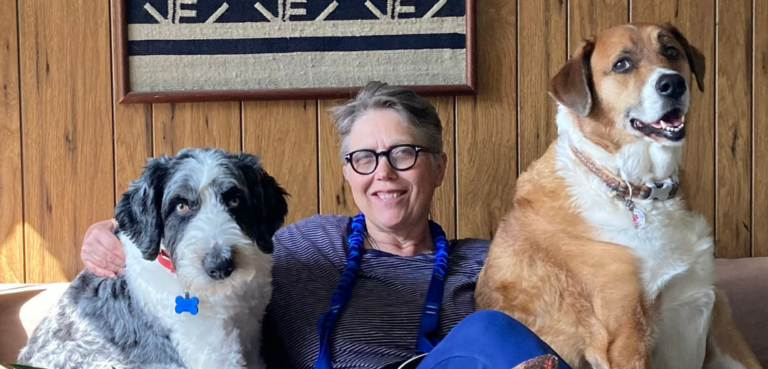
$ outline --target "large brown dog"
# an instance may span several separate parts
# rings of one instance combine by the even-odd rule
[[[701,215],[690,210],[678,190],[678,174],[685,131],[685,116],[690,105],[691,75],[695,76],[698,87],[703,90],[704,58],[671,24],[627,24],[608,29],[587,40],[552,80],[549,92],[558,104],[558,140],[518,179],[513,210],[501,221],[479,279],[476,294],[477,308],[503,310],[529,327],[558,352],[573,368],[757,368],[761,367],[732,322],[725,298],[713,288],[713,242],[709,225]]]

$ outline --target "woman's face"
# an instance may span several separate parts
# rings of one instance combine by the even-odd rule
[[[344,174],[350,186],[356,206],[366,215],[367,222],[384,231],[396,231],[423,225],[428,218],[431,202],[435,189],[441,185],[445,173],[447,157],[445,153],[436,154],[420,151],[415,164],[412,168],[402,171],[394,170],[385,157],[380,155],[378,165],[373,173],[366,175],[358,174],[347,162],[344,167]],[[399,115],[391,109],[377,109],[367,113],[357,120],[350,133],[348,143],[349,152],[362,149],[368,149],[378,152],[387,150],[396,145],[407,144],[422,146],[426,143],[419,141],[413,129],[402,122]]]

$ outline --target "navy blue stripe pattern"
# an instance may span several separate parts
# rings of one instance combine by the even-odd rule
[[[259,39],[188,40],[153,40],[129,41],[129,54],[134,56],[145,55],[221,55],[295,53],[295,52],[368,51],[400,50],[437,49],[465,49],[465,36],[461,34],[417,34],[415,35],[399,35],[344,37],[263,38]]]
[[[273,276],[274,291],[265,320],[262,352],[271,368],[302,368],[311,369],[314,365],[319,351],[318,318],[329,309],[332,296],[347,262],[350,217],[333,215],[317,215],[283,227],[274,237],[275,244]],[[389,363],[404,360],[414,355],[424,303],[435,267],[435,254],[425,254],[408,257],[401,257],[374,250],[364,250],[350,298],[329,335],[333,368],[379,368]],[[490,241],[471,239],[449,242],[450,257],[446,272],[444,292],[437,323],[437,338],[441,339],[462,319],[475,310],[473,295],[478,275],[485,259]]]
[[[273,23],[277,25],[286,21],[311,24],[320,17],[325,21],[343,21],[376,20],[380,16],[385,16],[385,21],[423,17],[436,6],[438,10],[430,17],[460,17],[465,15],[465,0],[449,0],[440,7],[440,0],[400,0],[400,7],[390,7],[387,0],[315,0],[302,3],[288,0],[189,0],[183,4],[180,0],[167,0],[127,0],[128,24],[199,24],[203,35],[206,25],[201,24],[209,20],[218,23]],[[196,40],[168,39],[131,40],[129,33],[128,56],[171,55],[236,55],[311,52],[350,52],[396,50],[466,49],[466,35],[457,33],[414,34],[406,28],[418,25],[414,23],[402,23],[392,22],[392,27],[400,27],[405,29],[397,35],[347,36],[327,36],[321,37],[303,33],[301,37],[291,37],[212,39],[201,38]],[[157,27],[157,32],[170,32],[173,28]],[[349,22],[350,27],[356,27],[358,22]]]

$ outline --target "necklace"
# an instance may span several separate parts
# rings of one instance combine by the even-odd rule
[[[374,240],[372,238],[368,232],[365,232],[366,239],[367,239],[373,250],[380,250],[378,246]]]
[[[352,290],[364,251],[364,240],[367,235],[364,214],[360,213],[353,217],[350,225],[351,231],[348,237],[349,250],[345,267],[336,287],[331,296],[331,302],[329,310],[321,315],[318,322],[319,344],[319,352],[314,369],[331,369],[330,333],[339,314],[351,296]],[[432,275],[422,313],[420,327],[416,343],[416,353],[429,353],[440,340],[435,336],[437,329],[438,315],[442,301],[445,277],[448,267],[448,243],[445,234],[440,225],[429,219],[429,229],[434,242],[435,258]]]
[[[375,241],[366,230],[365,235],[365,237],[371,246],[372,249],[381,251],[380,250],[380,249]],[[433,252],[434,250],[434,246],[432,250]]]

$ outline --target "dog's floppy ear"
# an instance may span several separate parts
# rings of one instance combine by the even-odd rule
[[[283,224],[288,211],[288,207],[286,199],[289,195],[263,168],[258,157],[247,153],[237,154],[238,167],[245,177],[250,195],[256,203],[255,215],[259,229],[256,236],[256,243],[262,252],[270,254],[274,249],[272,237]]]
[[[695,77],[700,91],[704,92],[704,83],[703,81],[705,73],[705,56],[695,47],[689,44],[688,40],[685,37],[675,26],[668,22],[661,27],[673,35],[677,41],[682,45],[690,66],[690,68]]]
[[[548,93],[557,101],[572,110],[580,116],[585,118],[592,109],[591,76],[590,61],[592,53],[594,49],[594,42],[589,40],[585,40],[580,47],[576,55],[571,58],[558,72],[551,80]]]
[[[140,178],[131,183],[128,190],[123,194],[115,209],[115,217],[118,223],[118,229],[126,234],[133,240],[146,260],[156,260],[163,235],[163,223],[161,211],[163,191],[170,169],[170,159],[165,156],[161,157],[149,159]]]

